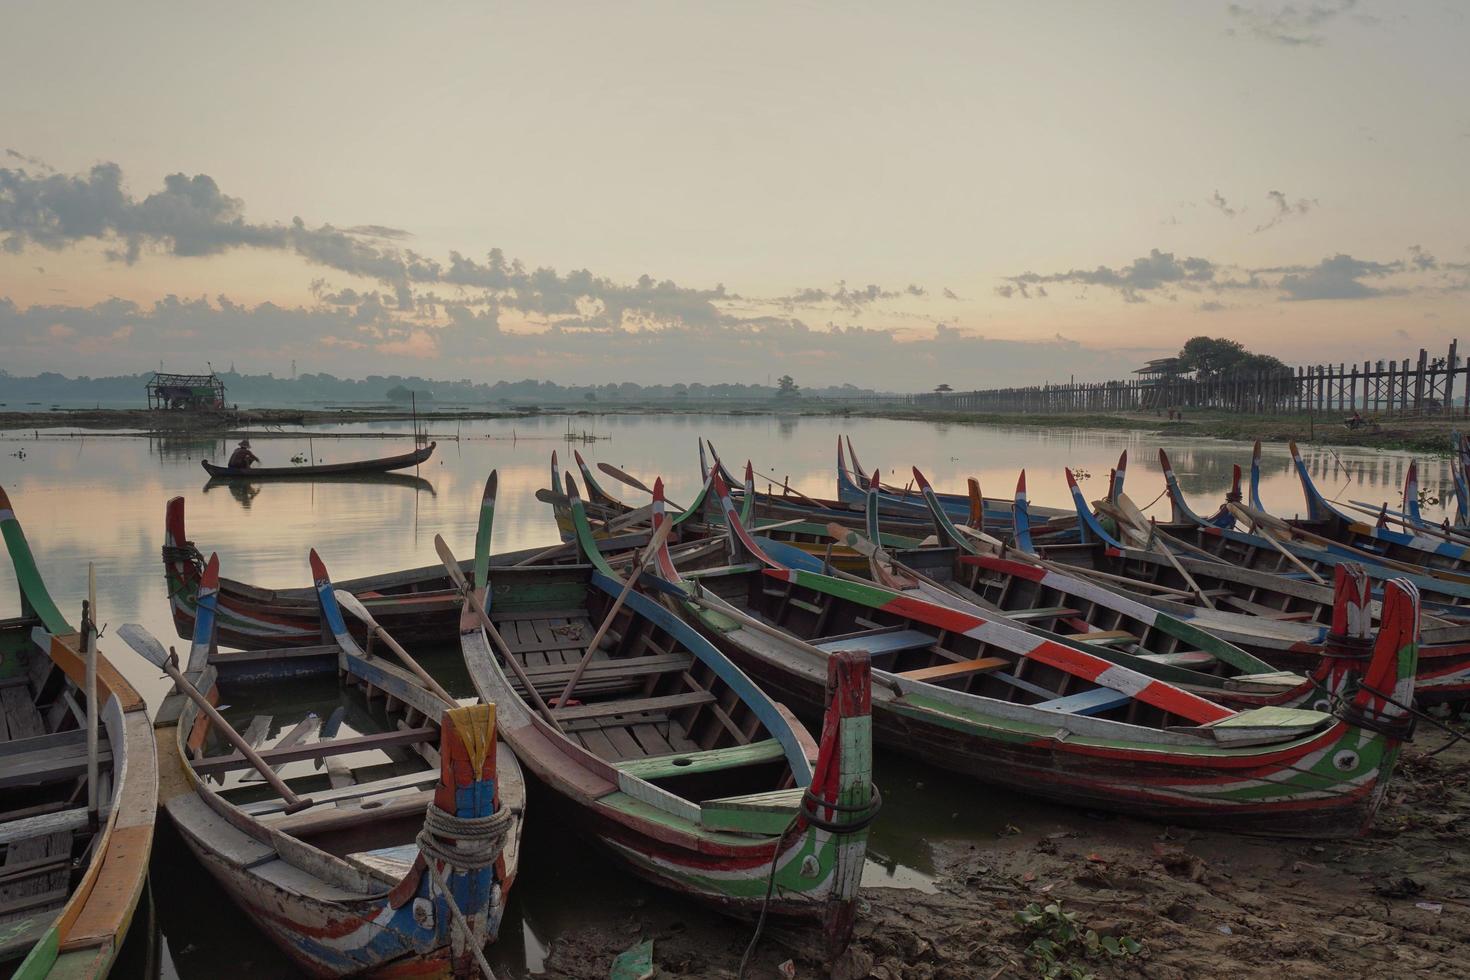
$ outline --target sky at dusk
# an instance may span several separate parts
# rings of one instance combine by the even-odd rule
[[[782,372],[809,386],[849,383],[886,389],[963,388],[1116,377],[1200,334],[1230,337],[1291,363],[1400,357],[1465,336],[1470,295],[1470,7],[1449,2],[737,4],[104,4],[7,2],[0,45],[0,369],[97,375],[154,368],[327,371],[342,376],[395,373],[478,380],[757,382]]]

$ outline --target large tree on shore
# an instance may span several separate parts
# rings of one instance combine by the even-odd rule
[[[1180,350],[1178,360],[1181,368],[1186,371],[1194,371],[1200,377],[1214,377],[1288,371],[1288,367],[1275,356],[1251,353],[1239,342],[1225,338],[1212,338],[1205,336],[1197,336],[1187,341]]]

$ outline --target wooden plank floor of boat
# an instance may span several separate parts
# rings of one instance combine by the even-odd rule
[[[662,653],[645,649],[641,655],[613,658],[603,648],[595,651],[568,707],[553,709],[567,736],[607,762],[694,751],[699,748],[669,716],[670,712],[700,701],[700,695],[694,692],[660,698],[644,696],[643,689],[660,675],[689,669],[694,659],[687,653]],[[586,643],[596,634],[596,627],[585,614],[539,618],[508,617],[497,624],[513,654],[519,657],[531,681],[548,702],[558,697],[586,652]],[[512,676],[512,685],[523,694],[523,684]]]
[[[0,831],[9,823],[13,828],[23,822],[36,833],[9,842],[0,869],[0,962],[23,953],[44,933],[69,896],[72,829],[54,829],[56,821],[67,818],[58,808],[44,805],[0,815]],[[0,689],[0,744],[32,740],[47,741],[45,724],[24,683],[11,683]]]

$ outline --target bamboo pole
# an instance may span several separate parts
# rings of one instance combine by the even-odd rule
[[[89,824],[95,830],[99,820],[98,730],[96,645],[97,633],[95,622],[96,596],[95,563],[88,562],[88,599],[84,606],[82,620],[82,640],[85,662],[86,736],[87,754],[87,809]]]

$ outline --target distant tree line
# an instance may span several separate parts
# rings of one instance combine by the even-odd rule
[[[645,386],[630,382],[595,385],[565,385],[537,379],[492,382],[431,380],[416,376],[372,375],[362,379],[339,378],[328,373],[305,373],[294,378],[219,372],[229,404],[385,403],[408,404],[411,395],[418,404],[517,405],[598,404],[614,408],[618,403],[675,402],[749,402],[806,397],[838,399],[876,394],[875,390],[847,385],[803,389],[787,374],[775,385],[726,383],[710,385],[700,383]],[[152,373],[72,378],[51,371],[28,377],[14,376],[0,368],[0,400],[11,410],[24,407],[27,402],[81,404],[100,403],[144,406],[144,386]]]

